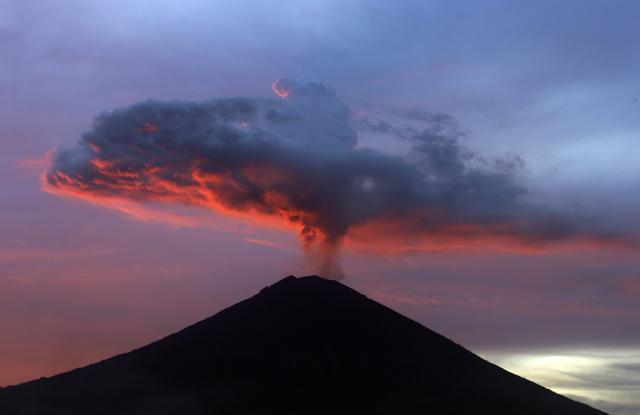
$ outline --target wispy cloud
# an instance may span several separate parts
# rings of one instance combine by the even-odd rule
[[[483,356],[515,373],[537,382],[557,392],[594,405],[613,414],[628,415],[640,414],[640,352],[636,349],[596,349],[590,350],[570,349],[558,350],[535,350],[523,353],[511,352],[494,353],[488,352]]]

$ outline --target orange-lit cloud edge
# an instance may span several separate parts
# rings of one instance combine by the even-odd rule
[[[228,208],[218,201],[213,193],[205,191],[207,183],[226,179],[202,172],[194,166],[192,176],[199,188],[180,187],[159,177],[153,167],[145,172],[145,187],[151,186],[155,191],[151,197],[120,197],[98,192],[78,179],[61,172],[52,170],[51,161],[56,149],[48,151],[43,160],[47,167],[41,176],[41,189],[48,193],[77,199],[120,212],[136,220],[165,224],[175,227],[206,227],[239,233],[244,232],[236,225],[243,223],[253,227],[263,227],[289,232],[297,229],[306,251],[310,249],[309,242],[305,241],[300,218],[309,213],[277,209],[271,212],[264,212],[251,207],[241,211]],[[483,253],[494,252],[532,254],[554,254],[577,251],[607,249],[637,251],[639,245],[624,238],[580,235],[550,241],[515,232],[511,224],[505,223],[490,225],[466,224],[445,224],[427,232],[416,231],[415,224],[419,217],[380,219],[352,226],[339,244],[315,248],[321,250],[336,250],[340,248],[355,252],[365,252],[388,256],[418,253],[438,253],[461,252]],[[139,174],[135,172],[117,171],[109,162],[96,157],[92,161],[93,166],[104,176],[124,179],[116,181],[118,187],[97,177],[92,184],[111,187],[129,196],[142,189]],[[220,221],[206,220],[200,216],[176,212],[174,208],[177,204],[207,209],[233,221],[236,226],[224,226]],[[278,244],[260,240],[261,245],[282,248]],[[243,238],[249,243],[256,243],[257,239]],[[266,172],[273,177],[278,176],[279,172]],[[277,200],[280,195],[274,194],[269,196]],[[49,183],[53,178],[55,185]],[[321,236],[321,230],[315,230]]]

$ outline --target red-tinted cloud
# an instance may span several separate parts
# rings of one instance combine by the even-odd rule
[[[526,190],[512,177],[513,163],[495,163],[493,168],[471,167],[473,156],[458,144],[458,133],[450,117],[439,115],[421,116],[429,125],[420,131],[404,131],[400,139],[410,142],[412,153],[406,158],[356,147],[356,133],[350,125],[349,111],[324,84],[277,80],[273,88],[283,99],[216,99],[200,103],[146,102],[99,116],[75,148],[59,150],[43,179],[46,191],[73,196],[112,207],[144,220],[161,218],[188,226],[189,218],[139,209],[140,202],[172,203],[207,208],[226,215],[250,217],[262,223],[297,227],[306,251],[319,262],[320,271],[326,275],[341,275],[335,256],[346,235],[350,245],[390,252],[413,250],[488,249],[537,251],[550,242],[567,241],[571,243],[633,245],[633,237],[599,228],[595,223],[526,203]]]

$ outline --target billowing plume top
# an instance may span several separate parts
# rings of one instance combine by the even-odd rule
[[[323,97],[330,98],[335,98],[335,92],[329,87],[323,83],[312,81],[303,83],[285,78],[279,78],[273,82],[272,87],[273,91],[281,98],[301,98],[310,97],[319,98]]]
[[[350,112],[347,106],[338,100],[334,92],[324,84],[316,82],[303,83],[280,78],[274,82],[272,86],[274,91],[283,100],[276,100],[260,101],[258,105],[262,114],[256,126],[272,134],[282,140],[286,140],[291,145],[312,148],[316,151],[336,149],[340,150],[351,149],[357,144],[357,136],[355,131],[349,124]]]

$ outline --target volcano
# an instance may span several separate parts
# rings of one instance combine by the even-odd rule
[[[340,283],[314,276],[296,278],[291,276],[261,290],[258,294],[183,330],[139,349],[73,371],[0,390],[0,415],[93,414],[179,414],[183,415],[226,414],[444,414],[595,415],[603,412],[564,397],[489,363],[457,344]]]

